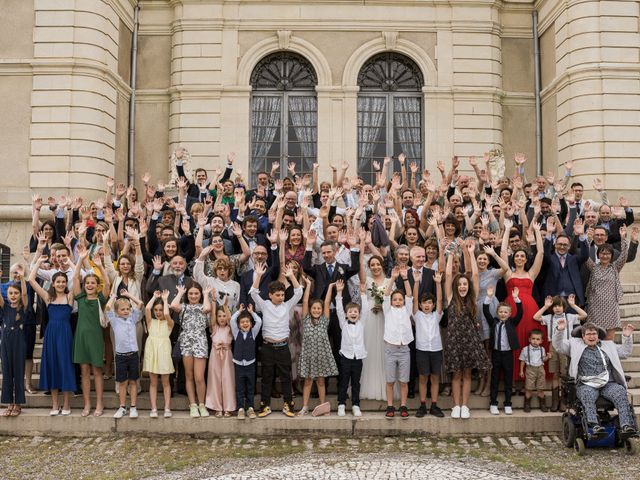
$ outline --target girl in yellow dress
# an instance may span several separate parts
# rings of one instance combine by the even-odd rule
[[[164,292],[156,291],[146,306],[145,315],[149,334],[145,344],[145,349],[143,365],[143,371],[148,372],[150,376],[150,397],[151,407],[150,418],[157,418],[157,396],[158,376],[161,376],[164,399],[164,417],[168,418],[172,415],[170,407],[171,393],[169,376],[174,373],[174,369],[171,352],[170,336],[174,323],[169,312],[169,305],[168,301],[169,291],[164,289]]]

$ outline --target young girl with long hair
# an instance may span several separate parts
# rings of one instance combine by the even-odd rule
[[[44,290],[37,281],[37,271],[48,257],[42,256],[37,260],[29,278],[29,283],[47,307],[48,315],[48,321],[44,336],[41,362],[39,388],[50,391],[52,402],[51,416],[56,416],[60,413],[65,416],[71,414],[70,400],[77,387],[73,362],[73,338],[71,326],[71,316],[74,300],[73,295],[68,288],[68,279],[66,273],[58,272],[53,275],[49,291]],[[63,391],[63,405],[61,411],[59,404],[59,391]]]
[[[205,403],[206,389],[205,372],[208,355],[208,347],[206,333],[211,307],[210,296],[211,288],[204,291],[197,282],[192,281],[185,287],[177,285],[177,293],[171,304],[171,309],[181,315],[181,330],[178,340],[183,361],[186,379],[185,384],[190,405],[190,417],[205,417],[209,416]],[[186,293],[186,303],[182,303],[182,300]]]
[[[164,399],[164,417],[168,418],[172,416],[170,404],[171,398],[170,376],[175,371],[171,355],[171,347],[170,336],[174,323],[169,311],[169,305],[168,301],[169,291],[165,290],[161,292],[156,290],[145,308],[145,318],[149,334],[145,344],[143,367],[143,371],[149,372],[150,384],[149,392],[151,407],[150,418],[157,418],[157,399],[158,377],[161,377]]]
[[[2,364],[2,393],[0,401],[8,405],[3,416],[18,416],[21,412],[21,404],[26,403],[24,381],[24,368],[26,356],[26,341],[24,331],[24,325],[26,318],[30,313],[27,303],[27,291],[24,276],[19,274],[20,284],[14,283],[9,286],[7,290],[8,303],[0,296],[0,324],[1,328],[0,343],[0,357]]]
[[[444,347],[444,358],[447,371],[452,373],[452,393],[454,404],[451,414],[452,418],[470,418],[470,411],[468,405],[471,389],[472,379],[471,375],[473,368],[483,372],[489,369],[489,359],[480,339],[480,325],[477,319],[476,306],[476,298],[478,294],[477,267],[473,253],[475,245],[471,243],[467,245],[471,258],[472,275],[459,273],[453,277],[453,254],[448,255],[446,266],[445,293],[448,302],[447,315],[447,334]]]
[[[236,411],[235,381],[232,350],[231,349],[233,338],[230,323],[230,312],[227,306],[228,296],[225,295],[224,303],[220,305],[216,302],[212,302],[213,306],[211,314],[211,331],[212,347],[209,359],[208,380],[207,384],[206,403],[207,408],[213,410],[216,417],[231,417],[231,412]],[[214,296],[218,294],[215,289],[211,292]]]

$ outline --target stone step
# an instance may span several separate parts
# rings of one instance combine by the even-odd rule
[[[636,358],[632,357],[627,359],[621,360],[622,366],[625,373],[636,372],[640,372],[640,358],[634,357]]]
[[[640,304],[640,293],[627,293],[625,292],[622,299],[620,303],[622,305],[636,304]]]
[[[640,292],[640,286],[636,283],[623,283],[622,285],[624,294],[625,293],[629,293]]]
[[[635,406],[640,406],[640,388],[631,388],[629,389],[628,390],[628,394],[631,396],[632,400],[632,404]]]
[[[634,344],[640,343],[640,330],[635,330],[632,335]],[[617,343],[621,343],[622,337],[622,331],[616,331],[615,334],[615,342]],[[628,322],[624,323],[622,325],[626,325]]]
[[[51,397],[41,392],[26,395],[26,408],[51,408]],[[370,400],[362,400],[360,404],[362,411],[386,411],[386,401]],[[483,410],[489,408],[489,398],[475,395],[470,395],[469,408]],[[188,399],[185,395],[177,394],[171,400],[172,409],[177,411],[188,410],[189,404]],[[117,409],[119,405],[119,397],[111,390],[106,390],[103,399],[106,409]],[[144,411],[150,409],[149,392],[143,392],[137,396],[137,406]],[[453,405],[453,399],[449,396],[441,396],[438,401],[438,405],[444,409],[450,409]],[[72,397],[71,403],[72,409],[83,409],[83,403],[82,394]],[[524,396],[512,396],[513,409],[522,409],[524,404]],[[275,411],[282,410],[283,398],[271,400],[271,408]],[[408,399],[407,406],[413,410],[417,409],[420,403],[418,398]],[[337,398],[336,394],[331,394],[325,399],[331,403],[333,411],[337,409]],[[296,410],[302,407],[302,397],[297,395],[294,399]],[[640,406],[640,388],[636,388],[634,398]],[[309,404],[311,409],[318,404],[320,400],[311,398]],[[163,399],[161,389],[158,393],[158,404],[163,405]],[[546,395],[547,406],[551,401],[551,392],[547,390]],[[255,407],[259,407],[260,396],[256,394]],[[95,407],[95,392],[91,391],[92,403]],[[532,404],[535,410],[538,404],[537,400],[533,399]],[[501,405],[504,396],[500,394],[498,398]]]
[[[640,317],[640,305],[638,304],[631,304],[629,305],[621,305],[620,308],[620,317],[623,318],[636,317]]]
[[[50,417],[48,408],[36,409],[24,409],[20,416],[7,418],[0,422],[0,435],[25,435],[90,436],[98,434],[163,434],[168,433],[193,435],[198,437],[241,436],[305,436],[331,435],[337,437],[415,435],[464,435],[546,433],[560,435],[563,426],[560,413],[524,412],[516,410],[509,416],[502,414],[497,418],[485,410],[472,410],[470,419],[452,419],[447,411],[446,418],[438,418],[428,415],[422,419],[415,418],[414,413],[407,419],[398,418],[386,419],[382,413],[366,413],[358,420],[351,416],[339,417],[333,411],[331,415],[315,418],[310,416],[289,418],[278,412],[265,418],[239,420],[235,418],[190,418],[187,412],[175,412],[172,418],[150,418],[147,411],[140,411],[140,417],[136,419],[125,417],[121,419],[111,418],[115,410],[106,410],[101,417],[82,417],[77,409],[68,417]],[[640,416],[640,409],[636,409],[636,416]]]

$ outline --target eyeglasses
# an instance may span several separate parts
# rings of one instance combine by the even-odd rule
[[[556,246],[559,247],[569,247],[569,244],[567,243],[556,243]]]

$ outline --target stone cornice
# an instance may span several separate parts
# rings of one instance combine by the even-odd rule
[[[545,88],[541,92],[541,96],[544,98],[555,93],[559,90],[572,83],[589,79],[616,78],[623,78],[636,80],[640,80],[640,73],[638,70],[637,65],[625,63],[609,63],[601,62],[595,63],[583,64],[571,67],[558,76]]]

